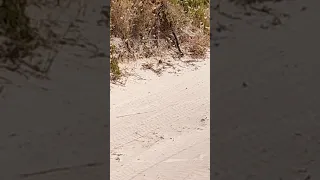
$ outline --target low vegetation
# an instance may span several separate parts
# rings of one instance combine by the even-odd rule
[[[142,58],[162,55],[163,52],[173,52],[170,54],[179,56],[188,55],[196,58],[204,56],[209,46],[210,22],[210,15],[209,0],[152,0],[148,1],[134,0],[113,0],[111,3],[110,23],[111,33],[111,61],[110,59],[111,76],[118,79],[121,75],[120,67],[116,67],[123,59]],[[117,56],[117,52],[121,53],[121,57]]]
[[[108,26],[110,24],[111,39],[110,56],[110,64],[111,78],[114,80],[120,78],[122,74],[118,64],[125,60],[149,57],[154,57],[168,53],[174,56],[180,57],[185,55],[197,58],[205,55],[209,44],[209,40],[210,28],[209,30],[210,15],[209,0],[150,0],[146,1],[140,0],[112,0],[110,9],[101,12],[109,21],[104,23]],[[54,31],[60,27],[58,20],[52,19],[36,19],[28,14],[28,9],[31,7],[45,14],[47,10],[60,9],[66,9],[71,0],[62,1],[58,0],[0,0],[0,68],[19,73],[27,77],[33,76],[35,77],[48,78],[48,74],[59,50],[67,41],[65,37],[74,27],[76,23],[71,22],[65,33]],[[49,52],[48,57],[44,57],[43,52]],[[75,0],[71,3],[79,2]]]

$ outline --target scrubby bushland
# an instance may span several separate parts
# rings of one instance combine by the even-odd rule
[[[114,68],[121,60],[117,54],[121,54],[122,58],[143,57],[148,57],[161,55],[161,52],[173,51],[180,55],[189,55],[195,57],[199,57],[204,56],[209,45],[209,35],[210,31],[209,26],[210,19],[209,0],[152,0],[148,1],[134,0],[113,0],[111,3],[110,21],[111,35],[111,44],[112,48],[111,57],[111,75],[114,77],[119,77],[119,68]]]

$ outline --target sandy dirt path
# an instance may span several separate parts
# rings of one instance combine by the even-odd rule
[[[208,180],[210,177],[210,81],[210,69],[209,58],[207,60],[198,64],[199,66],[198,70],[186,70],[178,76],[173,74],[165,74],[160,77],[155,76],[152,72],[144,75],[148,80],[141,80],[134,83],[128,83],[125,88],[116,87],[111,89],[111,138],[110,142],[111,146],[111,173],[110,175],[112,180],[141,180],[146,179],[178,180],[187,179]]]

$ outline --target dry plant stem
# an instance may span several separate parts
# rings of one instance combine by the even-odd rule
[[[180,48],[180,46],[178,38],[176,35],[175,31],[173,30],[172,29],[172,33],[175,39],[176,45],[178,49],[178,51],[179,51],[181,56],[184,56],[184,54]]]
[[[166,3],[162,2],[158,10],[158,13],[157,14],[160,21],[160,24],[168,24],[169,27],[171,32],[174,37],[175,41],[175,43],[180,54],[182,56],[184,55],[182,51],[181,50],[178,38],[175,32],[175,30],[172,24],[172,22],[168,19],[166,11],[168,8]]]

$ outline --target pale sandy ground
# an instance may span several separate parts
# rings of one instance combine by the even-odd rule
[[[109,88],[108,83],[108,61],[106,57],[89,58],[92,52],[73,46],[63,46],[50,73],[51,80],[37,80],[33,79],[27,80],[22,76],[1,70],[0,76],[11,80],[13,84],[5,84],[0,96],[0,179],[7,180],[17,180],[21,179],[32,180],[70,180],[107,179],[109,175],[106,170],[108,169],[108,130],[108,94]],[[97,0],[90,3],[85,17],[80,17],[86,22],[76,24],[80,26],[80,30],[86,38],[99,47],[101,52],[106,52],[108,45],[107,31],[106,27],[96,25],[96,21],[100,19],[99,9],[107,2]],[[76,9],[72,8],[60,13],[62,20],[74,19]],[[85,166],[89,163],[96,163],[96,166]],[[66,23],[62,23],[62,29],[66,29]],[[29,174],[29,177],[21,177],[22,174]],[[37,13],[37,17],[41,18],[42,13]],[[69,13],[70,17],[64,13]]]
[[[314,20],[319,14],[320,1],[315,0],[308,0],[304,1],[290,1],[276,7],[283,11],[291,13],[291,18],[284,22],[284,25],[271,30],[261,30],[258,23],[251,25],[238,21],[231,21],[220,17],[221,23],[232,23],[234,27],[234,32],[226,33],[227,39],[221,42],[220,46],[212,49],[213,56],[212,83],[212,118],[211,122],[212,128],[212,164],[211,168],[212,178],[218,180],[294,180],[315,180],[320,179],[320,122],[319,116],[320,98],[319,94],[320,90],[319,81],[320,74],[319,47],[319,35],[320,25]],[[299,12],[303,5],[307,7],[305,11]],[[247,83],[246,89],[242,85],[243,81]],[[216,32],[217,36],[222,35]]]
[[[196,64],[198,67],[196,71],[194,67],[185,69],[176,74],[165,73],[159,77],[149,70],[145,72],[141,70],[136,71],[144,80],[128,81],[125,87],[121,87],[113,86],[111,90],[111,131],[110,135],[111,155],[111,172],[110,176],[112,180],[153,180],[157,179],[166,180],[180,180],[184,179],[195,180],[208,180],[210,177],[210,68],[210,60],[208,58],[203,61]]]

